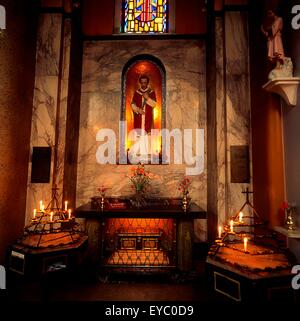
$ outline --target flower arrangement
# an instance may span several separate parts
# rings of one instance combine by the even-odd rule
[[[189,192],[189,188],[191,184],[191,180],[186,176],[185,176],[182,181],[180,181],[178,190],[182,192],[183,195],[187,195]]]
[[[149,185],[152,178],[153,178],[151,174],[145,170],[145,168],[144,164],[139,164],[138,167],[134,167],[130,169],[130,173],[128,176],[131,181],[132,182],[136,192],[143,191]]]

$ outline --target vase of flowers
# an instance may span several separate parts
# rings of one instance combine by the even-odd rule
[[[189,192],[189,188],[191,184],[191,180],[187,177],[185,176],[182,181],[180,181],[178,190],[182,192],[182,209],[185,211],[187,211],[189,202],[188,197]]]
[[[139,164],[138,167],[131,168],[129,176],[128,176],[132,183],[134,188],[135,192],[134,198],[132,202],[133,204],[136,208],[140,208],[144,206],[145,204],[145,193],[146,187],[150,184],[151,178],[151,174],[145,170],[145,168],[144,164]]]

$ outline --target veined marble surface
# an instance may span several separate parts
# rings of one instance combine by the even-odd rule
[[[121,76],[124,65],[133,57],[140,54],[150,54],[161,60],[166,70],[166,123],[168,129],[202,128],[206,130],[206,90],[205,57],[205,41],[187,40],[145,41],[125,40],[123,41],[104,41],[86,42],[84,49],[82,89],[78,162],[77,193],[77,207],[89,201],[92,196],[96,194],[97,187],[101,185],[109,186],[108,195],[128,195],[133,193],[130,182],[127,176],[130,165],[101,165],[96,163],[96,150],[101,143],[96,141],[96,134],[100,128],[112,128],[118,136],[118,130],[121,108]],[[180,196],[178,185],[185,173],[186,164],[181,165],[151,165],[145,167],[158,176],[152,181],[150,195],[173,196]],[[206,210],[207,188],[206,155],[205,157],[205,170],[203,174],[193,177],[190,198]],[[200,239],[206,239],[206,222],[199,221],[195,225],[196,236]],[[205,143],[205,156],[206,154],[206,141]]]
[[[251,151],[250,104],[249,65],[247,17],[245,13],[237,12],[226,12],[225,17],[216,17],[215,25],[216,43],[216,118],[217,140],[217,168],[218,174],[217,191],[218,225],[222,226],[227,223],[229,218],[235,214],[241,207],[245,200],[245,195],[241,193],[247,186],[251,188],[252,184],[243,184],[231,183],[230,158],[230,146],[237,145],[248,145]],[[251,156],[250,154],[250,169],[251,167]]]
[[[226,12],[225,17],[225,37],[226,59],[226,112],[227,152],[227,175],[229,180],[227,185],[228,187],[228,200],[227,215],[230,216],[235,214],[245,201],[245,195],[240,192],[250,185],[247,184],[230,183],[230,146],[235,145],[248,145],[251,152],[250,94],[249,67],[249,46],[247,21],[248,19],[247,13],[243,12]],[[252,168],[251,155],[250,153],[250,168]],[[252,182],[249,189],[252,189]]]
[[[38,208],[40,200],[43,200],[46,206],[50,201],[52,193],[51,189],[52,185],[54,162],[54,147],[56,142],[55,131],[57,119],[57,109],[59,93],[59,67],[61,39],[62,14],[41,14],[39,18],[39,23],[37,39],[36,66],[36,73],[32,119],[30,150],[32,154],[32,146],[45,147],[49,146],[52,148],[50,182],[43,184],[31,183],[31,160],[29,164],[26,209],[26,224],[30,221],[34,208]]]
[[[57,76],[59,72],[60,51],[60,47],[62,18],[62,14],[48,14],[47,13],[39,15],[39,21],[37,41],[36,64],[36,76]]]

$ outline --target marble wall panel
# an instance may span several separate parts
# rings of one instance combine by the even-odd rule
[[[121,105],[121,78],[122,70],[127,61],[136,55],[147,54],[157,57],[164,64],[166,71],[166,125],[168,129],[177,128],[181,129],[188,128],[194,129],[199,128],[206,130],[206,86],[205,45],[204,41],[188,40],[170,40],[160,41],[156,40],[150,41],[123,40],[121,41],[96,41],[86,42],[84,48],[82,89],[79,144],[77,188],[77,207],[89,201],[91,196],[95,195],[97,187],[103,184],[111,187],[107,194],[112,195],[128,195],[133,193],[129,180],[126,176],[130,166],[122,165],[101,165],[96,163],[96,150],[101,143],[96,141],[96,134],[100,128],[109,128],[118,133]],[[164,196],[179,196],[178,185],[184,174],[186,165],[147,165],[151,172],[157,174],[158,178],[152,182],[150,194]],[[204,173],[192,178],[191,198],[206,210],[207,190],[207,176],[206,167]],[[206,222],[196,222],[195,231],[198,238],[202,239],[206,237]]]
[[[50,14],[46,13],[39,16],[39,25],[37,42],[36,63],[36,76],[57,76],[59,72],[60,51],[60,47],[62,19],[62,14]]]
[[[41,14],[39,18],[39,22],[37,40],[36,65],[36,72],[33,107],[31,130],[30,153],[32,153],[32,147],[36,146],[40,147],[47,146],[51,146],[52,152],[50,182],[43,184],[31,183],[31,160],[29,164],[27,192],[26,209],[26,222],[27,224],[32,216],[33,209],[38,207],[39,201],[43,200],[46,205],[50,202],[51,196],[54,162],[54,153],[56,141],[57,107],[60,88],[59,87],[59,68],[61,40],[62,14]]]
[[[248,184],[230,183],[230,146],[235,145],[248,145],[251,151],[250,104],[249,64],[249,55],[248,32],[247,21],[248,17],[246,12],[226,12],[225,17],[225,39],[226,61],[226,121],[227,143],[227,150],[228,202],[227,215],[231,216],[238,210],[245,201],[245,196],[240,192],[244,189],[250,185]]]

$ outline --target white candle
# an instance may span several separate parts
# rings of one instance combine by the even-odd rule
[[[53,219],[53,212],[51,212],[50,215],[50,220],[52,223]]]
[[[38,203],[40,203],[40,209],[42,212],[43,208],[43,201],[42,200]]]
[[[37,218],[36,217],[36,211],[38,210],[34,209],[33,212],[33,219]]]
[[[218,232],[218,237],[221,238],[222,231],[222,227],[220,226],[219,225]]]
[[[247,252],[247,246],[248,238],[246,237],[244,237],[244,252]]]
[[[42,204],[41,209],[41,211],[44,211],[45,207],[44,204]]]
[[[65,211],[67,211],[68,207],[68,201],[65,201]]]
[[[230,232],[233,233],[233,223],[234,223],[232,219],[230,222]]]
[[[243,214],[241,211],[239,214],[239,222],[242,223],[243,215]]]
[[[70,221],[71,217],[71,209],[68,210],[69,217],[68,217]]]

